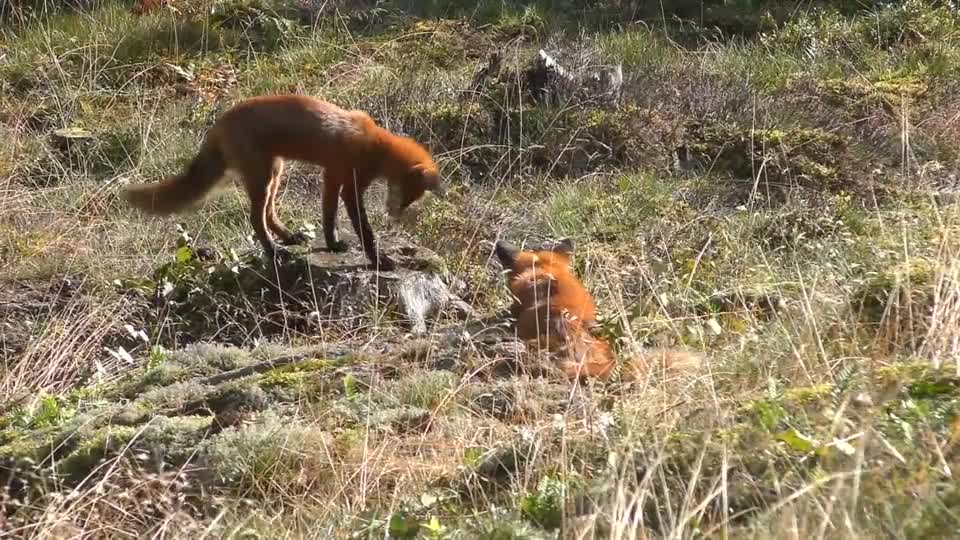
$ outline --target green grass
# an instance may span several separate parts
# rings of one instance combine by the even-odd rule
[[[958,214],[956,205],[958,16],[950,7],[917,0],[899,3],[692,2],[600,3],[585,9],[570,2],[401,2],[319,9],[295,2],[214,0],[136,17],[127,3],[97,2],[80,10],[0,6],[0,341],[0,478],[4,514],[20,536],[118,535],[233,538],[255,531],[265,537],[520,538],[701,538],[850,537],[925,538],[957,530],[958,385]],[[256,257],[243,192],[225,185],[192,214],[152,219],[130,210],[117,195],[124,183],[158,180],[183,168],[217,115],[243,97],[270,92],[303,92],[368,111],[377,121],[428,144],[448,181],[447,200],[424,200],[406,223],[390,225],[381,213],[383,188],[372,188],[367,209],[383,244],[410,241],[435,252],[445,280],[462,280],[462,294],[484,318],[509,305],[509,298],[489,241],[571,237],[576,245],[574,269],[596,297],[604,333],[621,353],[659,345],[686,345],[704,353],[708,365],[694,377],[653,377],[639,385],[568,382],[550,369],[550,362],[475,320],[461,328],[444,312],[435,319],[456,329],[414,341],[376,294],[332,316],[322,272],[294,263],[279,281]],[[619,102],[575,98],[538,106],[525,97],[523,70],[541,47],[578,76],[600,65],[622,64],[625,84]],[[319,223],[321,170],[290,165],[279,211],[290,227]],[[304,350],[304,361],[209,385],[203,379]],[[497,48],[503,64],[477,89],[469,83]],[[89,134],[67,142],[54,134],[65,127]]]

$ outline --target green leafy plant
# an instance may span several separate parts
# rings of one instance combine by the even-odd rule
[[[347,373],[343,378],[344,393],[347,399],[351,401],[357,401],[362,395],[358,387],[358,384],[356,379],[352,373]]]
[[[417,518],[413,515],[403,512],[396,512],[391,515],[388,525],[389,538],[402,539],[412,539],[417,537],[420,529],[420,524]]]
[[[44,393],[40,394],[31,406],[16,408],[9,416],[9,424],[13,427],[24,429],[37,429],[59,425],[75,415],[76,409],[56,396]]]
[[[539,482],[535,493],[525,496],[520,503],[520,509],[523,516],[544,528],[553,529],[559,528],[561,524],[564,502],[568,487],[564,481],[550,477],[543,477]]]

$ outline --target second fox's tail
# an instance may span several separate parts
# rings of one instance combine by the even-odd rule
[[[183,173],[160,182],[136,184],[126,187],[122,195],[131,205],[145,212],[156,214],[168,214],[184,210],[199,200],[215,186],[225,172],[226,164],[222,154],[216,147],[208,143],[204,143],[200,150]]]
[[[685,373],[694,373],[703,367],[704,361],[703,356],[693,351],[682,348],[675,348],[661,347],[642,351],[628,360],[622,375],[626,380],[642,380],[652,373],[662,376],[679,375]]]

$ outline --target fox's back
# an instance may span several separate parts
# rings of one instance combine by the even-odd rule
[[[222,115],[213,128],[221,138],[277,157],[307,161],[323,165],[348,159],[369,151],[366,144],[371,138],[369,131],[374,122],[363,112],[346,110],[332,103],[316,98],[300,95],[270,95],[250,98],[239,103]]]
[[[555,260],[551,257],[539,256],[535,263],[519,269],[510,280],[510,289],[516,299],[514,310],[518,320],[518,329],[522,335],[533,337],[548,329],[559,338],[566,339],[566,335],[591,325],[595,322],[595,305],[592,297],[568,267],[564,260]]]
[[[563,309],[576,313],[579,317],[593,319],[595,315],[595,305],[592,297],[580,281],[573,273],[566,259],[559,259],[548,254],[539,254],[536,261],[522,268],[511,281],[511,289],[521,304],[530,305],[546,301],[557,308],[552,311]]]

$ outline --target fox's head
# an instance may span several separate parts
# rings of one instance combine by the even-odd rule
[[[409,137],[394,136],[390,138],[388,153],[389,157],[385,172],[388,179],[388,191],[386,203],[386,209],[389,216],[398,220],[408,207],[421,198],[427,190],[437,197],[443,198],[444,194],[441,174],[430,153],[427,149]]]
[[[410,168],[399,182],[391,182],[388,187],[387,201],[386,201],[388,216],[398,220],[408,207],[422,197],[426,191],[432,192],[434,196],[442,198],[444,194],[441,176],[438,169],[432,162],[428,164],[416,164]]]
[[[501,264],[510,276],[515,275],[536,267],[550,267],[558,265],[569,268],[574,248],[574,242],[567,237],[556,242],[551,246],[536,250],[523,250],[506,241],[498,241],[495,245],[495,252]]]

